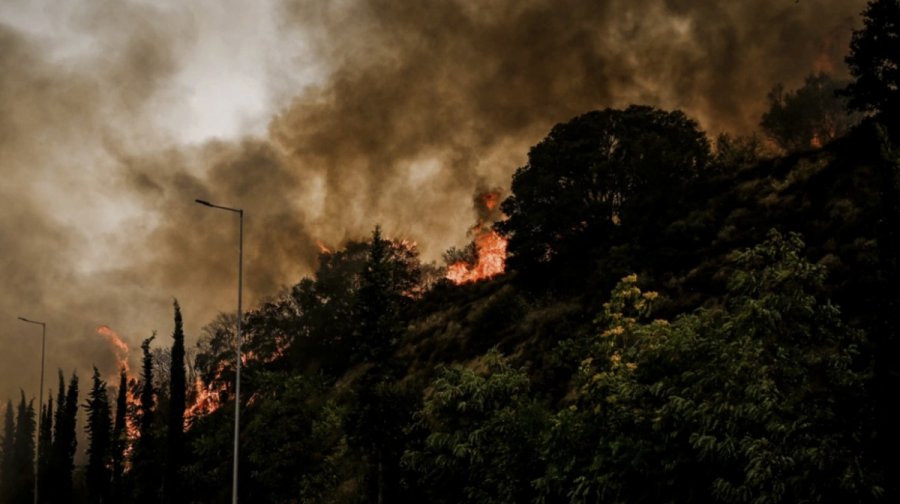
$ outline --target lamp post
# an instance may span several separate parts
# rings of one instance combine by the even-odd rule
[[[243,219],[244,213],[243,209],[239,209],[216,205],[204,200],[196,199],[196,203],[216,209],[237,213],[239,217],[239,246],[238,279],[237,324],[235,401],[234,437],[233,460],[232,503],[237,504],[238,500],[238,469],[239,447],[240,401],[241,356],[242,336],[242,271],[243,239]]]
[[[24,322],[42,326],[41,367],[38,413],[37,432],[37,438],[35,454],[34,469],[35,473],[34,492],[34,503],[38,504],[39,463],[41,435],[41,428],[43,400],[42,395],[44,383],[45,342],[46,338],[46,323],[28,319],[20,316],[18,319]]]

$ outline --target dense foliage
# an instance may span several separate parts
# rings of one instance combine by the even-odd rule
[[[761,126],[781,150],[776,156],[758,138],[721,135],[713,143],[684,113],[641,106],[588,112],[556,126],[529,152],[528,162],[515,173],[497,230],[509,240],[509,272],[489,280],[459,285],[440,279],[438,266],[421,264],[415,245],[374,229],[370,238],[320,253],[316,273],[243,315],[239,496],[243,502],[381,503],[390,502],[481,503],[690,503],[897,502],[895,395],[900,383],[896,361],[900,328],[900,150],[895,127],[897,56],[882,49],[896,43],[897,0],[873,0],[864,14],[865,27],[855,33],[848,62],[856,79],[845,91],[851,105],[869,116],[838,111],[835,80],[814,75],[797,91],[775,88]],[[121,369],[114,412],[96,369],[87,401],[87,466],[75,469],[78,377],[65,383],[60,371],[56,400],[40,406],[42,449],[38,459],[41,502],[229,502],[231,495],[236,316],[225,313],[208,325],[193,354],[185,350],[180,307],[175,303],[172,348],[152,350],[145,339],[140,380],[129,380]],[[18,406],[7,403],[0,447],[0,502],[20,503],[32,499],[35,408],[22,396]],[[471,259],[477,248],[449,251],[447,260]]]

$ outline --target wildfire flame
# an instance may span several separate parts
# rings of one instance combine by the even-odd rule
[[[97,334],[103,336],[112,344],[114,352],[118,361],[118,367],[125,370],[127,375],[130,368],[129,367],[128,359],[129,349],[127,345],[113,329],[106,325],[99,325],[96,330]]]
[[[101,335],[111,344],[118,363],[118,368],[125,371],[129,385],[126,389],[126,400],[129,411],[137,411],[140,402],[136,387],[136,379],[131,373],[128,361],[129,347],[114,329],[106,325],[99,325],[96,330],[97,334]],[[191,421],[195,416],[208,414],[218,409],[221,403],[220,396],[224,388],[220,380],[216,380],[212,383],[207,385],[199,378],[195,379],[193,401],[185,410],[185,428],[189,427]],[[132,415],[126,415],[126,426],[129,440],[136,440],[139,436],[138,425]]]
[[[469,232],[475,235],[474,242],[476,254],[476,259],[472,262],[461,260],[449,265],[447,271],[446,278],[458,285],[463,283],[474,282],[498,275],[505,271],[507,240],[492,229],[492,223],[500,217],[498,206],[500,199],[500,190],[495,190],[483,193],[476,197],[475,202],[479,217],[478,222]]]

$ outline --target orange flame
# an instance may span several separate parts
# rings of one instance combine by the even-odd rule
[[[120,369],[124,368],[127,374],[130,368],[129,367],[128,359],[129,349],[127,345],[113,329],[106,325],[99,325],[96,330],[97,334],[104,336],[113,346],[113,350],[117,358]]]
[[[478,223],[469,231],[475,235],[474,241],[477,257],[473,264],[466,261],[458,261],[448,266],[446,278],[458,285],[469,282],[474,282],[498,275],[505,271],[505,265],[507,246],[507,240],[494,231],[486,219],[492,218],[496,219],[499,215],[498,206],[500,199],[500,191],[485,192],[476,198],[476,208],[482,216],[487,214],[485,218],[479,219]]]

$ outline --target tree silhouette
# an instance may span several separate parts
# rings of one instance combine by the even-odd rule
[[[12,496],[12,489],[15,483],[14,473],[15,461],[14,457],[15,437],[15,428],[14,407],[12,401],[8,400],[6,407],[2,444],[0,447],[0,501],[5,502],[11,502]]]
[[[36,425],[33,402],[27,403],[23,391],[17,411],[13,463],[13,469],[14,479],[11,491],[11,503],[20,503],[25,504],[33,501],[34,483],[34,456],[35,452],[34,437]]]
[[[57,408],[55,413],[54,430],[54,438],[51,446],[49,478],[44,488],[51,502],[67,502],[72,498],[74,459],[77,446],[76,429],[78,406],[78,376],[73,372],[67,389],[61,369],[59,375],[59,391],[57,397]]]
[[[99,503],[111,502],[109,493],[111,476],[109,467],[111,462],[110,454],[111,434],[111,414],[106,387],[106,382],[101,379],[99,371],[93,367],[92,386],[85,408],[87,412],[87,423],[86,430],[89,436],[88,457],[88,463],[86,473],[88,495],[90,502]]]
[[[186,385],[184,355],[184,336],[181,309],[176,299],[174,305],[174,321],[173,342],[171,352],[170,372],[169,411],[167,434],[167,447],[163,485],[165,502],[176,503],[182,501],[182,492],[180,491],[179,472],[183,462],[184,440],[184,418]]]
[[[795,152],[821,146],[834,139],[843,136],[859,119],[858,114],[852,114],[847,111],[846,99],[836,95],[837,91],[846,86],[847,82],[836,80],[824,73],[807,76],[803,87],[786,93],[782,84],[777,85],[768,95],[769,109],[762,117],[761,126],[768,136],[786,152]]]
[[[863,29],[854,31],[850,48],[850,54],[845,58],[851,73],[856,79],[843,92],[850,97],[849,104],[853,109],[880,115],[882,119],[896,127],[900,121],[900,21],[900,0],[871,0],[862,14],[864,22]]]
[[[38,459],[39,494],[38,496],[39,502],[49,502],[46,492],[48,478],[50,478],[52,444],[53,412],[54,414],[52,393],[47,402],[46,406],[42,408],[42,413],[41,432],[39,433],[40,441]]]
[[[111,443],[111,454],[112,484],[111,495],[114,502],[121,502],[124,498],[124,480],[125,452],[128,441],[128,432],[126,423],[127,415],[127,393],[128,385],[126,372],[123,367],[120,371],[120,378],[117,396]]]
[[[159,501],[159,466],[156,451],[154,425],[155,401],[155,390],[153,384],[153,358],[150,348],[150,344],[155,337],[155,333],[142,342],[142,364],[141,387],[138,410],[138,438],[136,442],[133,456],[131,473],[134,486],[134,501],[141,504],[150,504]]]
[[[509,239],[507,264],[511,270],[543,276],[543,264],[583,264],[595,249],[609,247],[613,234],[623,234],[628,230],[637,238],[645,236],[658,239],[658,230],[671,206],[683,196],[682,188],[706,166],[709,155],[708,141],[695,122],[680,112],[666,112],[643,106],[632,106],[625,110],[608,109],[590,112],[553,127],[548,136],[530,150],[527,164],[516,171],[512,181],[511,194],[500,206],[509,219],[497,223],[495,228]]]

